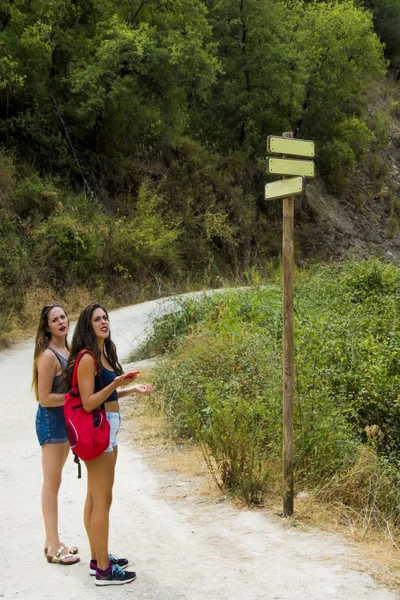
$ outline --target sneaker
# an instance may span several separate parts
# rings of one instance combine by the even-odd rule
[[[104,571],[98,570],[96,571],[95,580],[95,585],[101,586],[112,585],[120,585],[132,582],[136,579],[136,572],[127,572],[122,569],[117,565],[110,565],[108,569]]]
[[[129,562],[129,560],[125,558],[118,558],[115,556],[111,554],[109,554],[109,558],[111,562],[111,566],[114,565],[118,565],[119,567],[124,569],[124,568],[128,566]],[[92,559],[90,562],[89,570],[89,574],[93,576],[95,576],[97,571],[97,561]]]

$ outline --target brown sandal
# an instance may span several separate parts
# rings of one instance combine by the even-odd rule
[[[62,544],[59,549],[57,551],[54,556],[50,556],[46,553],[46,558],[49,563],[58,564],[60,564],[66,566],[72,565],[78,563],[80,560],[80,558],[70,553],[67,554],[63,556],[61,556],[62,551],[66,549],[65,548]],[[64,560],[69,558],[73,558],[74,560],[72,561]]]

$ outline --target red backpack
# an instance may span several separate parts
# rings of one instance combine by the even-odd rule
[[[64,413],[66,424],[67,435],[72,450],[75,455],[75,462],[79,462],[79,458],[85,461],[88,461],[96,458],[106,450],[110,442],[110,425],[107,419],[103,406],[87,413],[83,407],[78,388],[77,372],[80,359],[85,353],[89,353],[94,357],[93,353],[88,350],[82,350],[77,356],[73,371],[72,380],[72,389],[65,395],[64,408]]]

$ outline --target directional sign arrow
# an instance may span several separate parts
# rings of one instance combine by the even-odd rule
[[[267,174],[286,175],[295,175],[307,177],[314,177],[315,173],[315,168],[314,161],[300,160],[280,158],[267,158]]]
[[[284,179],[269,183],[265,185],[265,200],[277,198],[286,197],[299,194],[303,191],[304,187],[304,177],[296,177],[292,178]]]
[[[272,154],[281,154],[312,158],[315,156],[315,146],[313,141],[294,139],[287,138],[276,136],[267,136],[267,153]]]

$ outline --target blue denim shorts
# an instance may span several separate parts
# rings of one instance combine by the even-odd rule
[[[63,406],[55,407],[43,407],[39,404],[38,407],[36,417],[36,431],[39,443],[41,446],[47,443],[63,443],[67,441],[67,436],[64,417]]]
[[[112,449],[118,445],[117,437],[120,427],[121,421],[121,417],[119,412],[106,412],[107,419],[110,424],[110,443],[108,447],[104,452],[110,452],[114,450]]]

